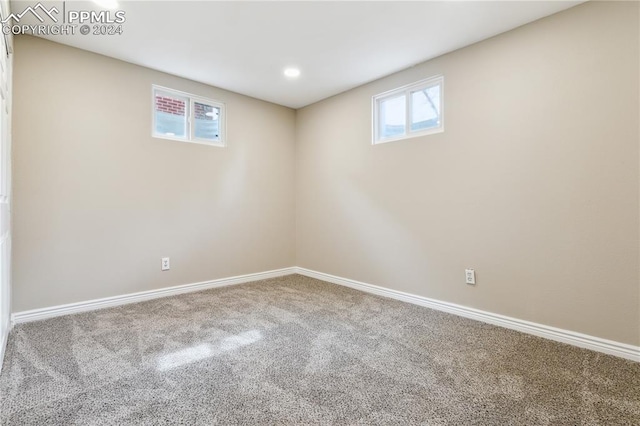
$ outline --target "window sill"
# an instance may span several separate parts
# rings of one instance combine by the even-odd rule
[[[377,145],[386,143],[390,142],[394,142],[406,139],[410,139],[418,137],[431,135],[445,132],[444,131],[444,127],[443,126],[433,129],[429,129],[424,131],[418,132],[413,132],[407,135],[405,135],[376,140],[373,140],[372,145]]]

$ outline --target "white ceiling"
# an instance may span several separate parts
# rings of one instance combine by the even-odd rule
[[[53,35],[44,38],[233,91],[293,108],[304,106],[440,55],[482,40],[581,3],[581,1],[458,1],[296,2],[128,1],[120,0],[118,9],[126,10],[126,21],[123,25],[123,35],[103,36],[77,34],[73,36]],[[66,10],[102,10],[92,2],[66,1]],[[282,75],[285,66],[298,66],[303,73],[297,80],[290,80]],[[19,12],[36,1],[12,1],[12,12]],[[62,1],[45,1],[45,6],[57,5],[62,11]]]

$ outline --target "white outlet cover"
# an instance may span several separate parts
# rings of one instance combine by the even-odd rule
[[[475,277],[475,273],[474,269],[465,269],[466,283],[467,284],[474,285],[476,284]]]
[[[161,270],[164,271],[170,270],[170,258],[168,257],[166,257],[161,259]]]

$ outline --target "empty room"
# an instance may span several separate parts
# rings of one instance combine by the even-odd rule
[[[2,31],[0,43],[0,425],[640,425],[640,3],[635,1],[14,1],[0,0]]]

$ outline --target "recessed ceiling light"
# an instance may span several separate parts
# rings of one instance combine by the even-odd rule
[[[118,6],[118,1],[116,0],[92,0],[94,3],[104,8],[109,9],[116,9]]]
[[[287,77],[291,78],[295,78],[299,76],[300,76],[300,70],[297,68],[286,68],[284,71],[284,75]]]

